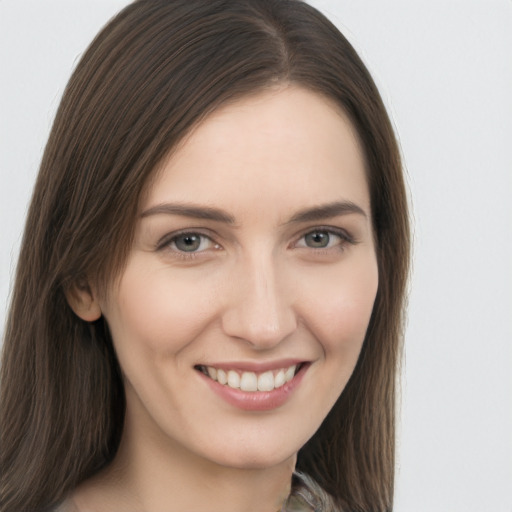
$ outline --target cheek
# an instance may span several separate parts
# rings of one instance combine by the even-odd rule
[[[310,299],[305,302],[304,319],[310,329],[322,345],[326,355],[335,353],[352,354],[358,354],[365,336],[373,308],[378,286],[378,276],[377,265],[373,257],[366,261],[337,272],[317,274],[313,293],[310,289]]]
[[[126,272],[116,295],[105,313],[117,349],[121,349],[120,345],[127,346],[134,350],[156,352],[163,356],[173,354],[185,347],[204,327],[211,315],[211,304],[215,303],[212,296],[212,287],[200,280],[191,284],[190,279],[185,282],[165,271],[141,272],[136,269]]]

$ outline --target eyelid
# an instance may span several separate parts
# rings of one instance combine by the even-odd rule
[[[354,245],[354,244],[358,243],[354,236],[350,234],[347,230],[342,228],[331,226],[319,225],[321,226],[314,226],[303,231],[297,236],[293,245],[295,247],[297,247],[297,244],[309,234],[317,232],[325,232],[339,237],[342,241],[337,247],[344,245],[346,243]],[[309,247],[305,245],[303,246],[298,246],[319,251],[332,249],[335,247],[319,248]]]
[[[296,247],[315,250],[316,251],[326,251],[341,247],[346,244],[350,244],[354,245],[359,242],[345,229],[333,226],[320,225],[318,226],[313,226],[303,230],[294,237],[294,242],[292,242],[291,247]],[[177,248],[169,248],[170,244],[177,238],[184,235],[196,235],[208,239],[216,249],[223,247],[215,240],[216,234],[207,229],[195,228],[186,228],[168,233],[159,239],[155,246],[155,251],[162,251],[167,250],[177,256],[190,259],[199,256],[203,253],[207,252],[210,248],[198,251],[189,251],[191,252],[182,251]],[[325,232],[340,238],[341,242],[334,247],[318,248],[311,247],[304,245],[298,247],[298,243],[308,235],[317,232]]]
[[[207,249],[199,251],[192,251],[188,253],[184,251],[181,251],[177,248],[168,248],[178,237],[186,235],[193,235],[208,239],[215,247],[222,247],[215,240],[211,233],[206,233],[204,229],[196,228],[188,229],[183,229],[169,233],[160,238],[155,247],[156,251],[162,251],[167,249],[171,252],[189,257],[195,254],[196,255],[206,251]]]

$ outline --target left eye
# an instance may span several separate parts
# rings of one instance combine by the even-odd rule
[[[173,249],[182,252],[189,253],[200,252],[211,248],[215,246],[214,242],[207,236],[197,233],[182,233],[175,236],[171,239],[169,246]]]
[[[316,230],[310,232],[306,234],[300,239],[296,245],[298,247],[307,247],[311,248],[320,249],[330,248],[339,245],[341,245],[344,239],[341,235],[327,230]]]

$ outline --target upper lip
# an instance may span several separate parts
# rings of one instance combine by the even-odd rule
[[[307,361],[303,359],[291,358],[283,359],[272,361],[242,361],[220,362],[212,362],[200,364],[196,366],[203,366],[226,370],[235,370],[259,373],[272,370],[287,368],[294,365],[298,365]]]

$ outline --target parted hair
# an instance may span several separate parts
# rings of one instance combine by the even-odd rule
[[[108,327],[103,318],[89,324],[71,311],[64,293],[88,276],[105,291],[122,271],[130,250],[141,196],[162,159],[205,117],[223,104],[277,85],[295,84],[333,100],[349,116],[364,149],[379,272],[378,291],[362,351],[352,377],[321,427],[300,451],[296,468],[314,479],[344,511],[377,512],[392,510],[394,478],[396,389],[402,342],[403,317],[409,261],[409,228],[406,193],[398,145],[381,97],[363,62],[348,41],[326,17],[301,0],[139,0],[127,6],[101,30],[79,61],[63,95],[44,153],[26,221],[4,336],[0,388],[0,508],[3,512],[44,511],[56,505],[80,483],[107,465],[115,456],[122,432],[125,407],[123,383]]]

